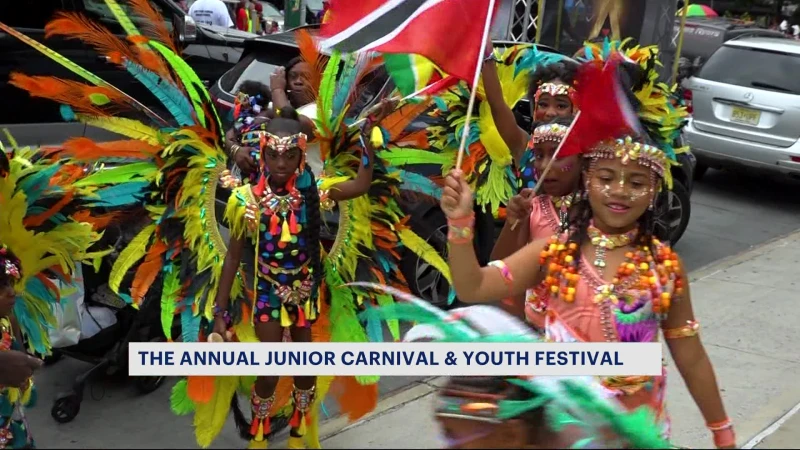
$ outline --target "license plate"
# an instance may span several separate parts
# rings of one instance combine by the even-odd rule
[[[751,125],[758,125],[760,118],[761,111],[744,108],[736,107],[732,107],[731,120],[733,122]]]

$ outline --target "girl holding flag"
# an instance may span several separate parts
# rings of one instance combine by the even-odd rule
[[[675,153],[683,149],[673,149],[663,126],[679,131],[682,122],[674,110],[660,108],[660,129],[642,134],[630,134],[640,126],[633,122],[617,92],[616,68],[613,62],[600,71],[601,64],[588,63],[583,66],[579,84],[583,120],[577,120],[574,129],[561,145],[566,154],[581,152],[584,161],[582,191],[573,209],[574,224],[568,231],[546,239],[535,240],[507,258],[492,261],[485,267],[480,267],[472,244],[473,194],[460,171],[453,171],[446,179],[441,204],[449,223],[449,265],[458,297],[465,302],[484,302],[522,294],[533,287],[545,315],[544,329],[547,340],[558,342],[656,342],[662,333],[679,371],[702,413],[717,448],[734,448],[735,440],[732,422],[726,415],[711,363],[699,338],[699,325],[693,313],[687,276],[681,260],[671,248],[654,237],[654,208],[670,184],[669,168],[676,162]],[[643,406],[652,411],[664,439],[670,435],[669,419],[665,406],[666,369],[660,376],[603,377],[598,380],[630,411]]]

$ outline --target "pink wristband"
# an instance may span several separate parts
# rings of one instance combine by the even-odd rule
[[[504,261],[500,260],[495,260],[488,263],[488,265],[497,268],[500,272],[509,291],[509,296],[512,296],[513,290],[513,276],[510,270]]]

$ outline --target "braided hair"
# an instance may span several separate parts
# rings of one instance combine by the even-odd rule
[[[303,206],[305,210],[308,232],[307,246],[316,289],[323,278],[323,273],[320,244],[321,217],[319,193],[316,180],[310,167],[306,162],[301,162],[304,166],[303,174],[298,177],[297,187],[303,198]],[[279,133],[296,134],[304,131],[297,111],[290,107],[284,107],[270,121],[266,128],[267,132],[275,134]]]

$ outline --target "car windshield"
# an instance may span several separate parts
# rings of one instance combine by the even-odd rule
[[[800,55],[754,48],[731,46],[723,46],[713,55],[703,67],[698,77],[706,80],[745,87],[788,93],[796,95],[800,94],[800,77],[796,77],[800,70]]]
[[[260,2],[262,6],[262,8],[263,16],[268,17],[282,17],[282,15],[279,10],[272,5],[272,4],[265,2]]]

